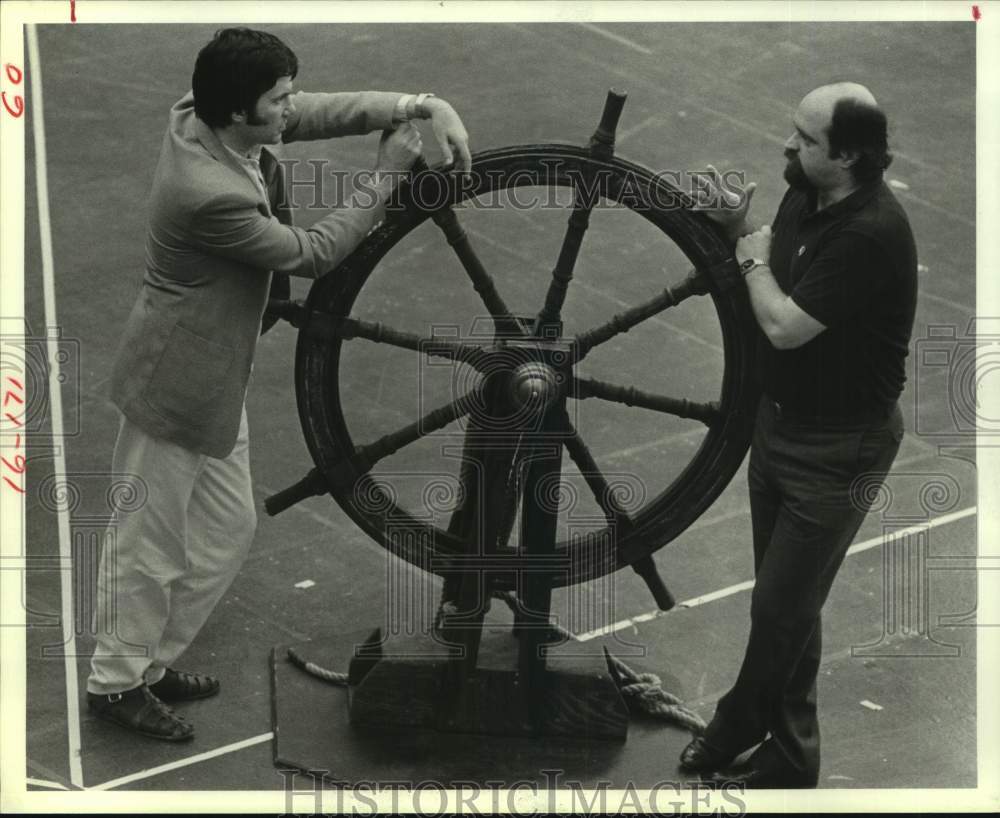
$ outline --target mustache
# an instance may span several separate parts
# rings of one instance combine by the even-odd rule
[[[786,149],[783,154],[786,159],[790,161],[796,159],[798,155],[797,152],[787,149]]]

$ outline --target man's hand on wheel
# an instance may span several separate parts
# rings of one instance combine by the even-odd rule
[[[406,122],[394,129],[384,131],[379,144],[375,169],[376,179],[383,177],[390,177],[395,185],[410,168],[422,153],[422,141],[419,131],[412,123]]]
[[[471,169],[471,156],[468,144],[468,134],[459,116],[448,102],[436,97],[427,99],[423,104],[425,108],[431,115],[430,120],[433,132],[443,156],[445,165],[455,164],[455,169],[463,173],[469,173]]]
[[[703,213],[723,228],[731,241],[756,230],[755,226],[749,220],[748,213],[751,200],[757,185],[752,182],[742,188],[727,182],[713,165],[707,165],[708,175],[702,174],[695,177],[697,183],[700,187],[696,204],[692,209]]]

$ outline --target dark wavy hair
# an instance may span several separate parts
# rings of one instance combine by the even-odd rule
[[[298,61],[295,53],[278,38],[268,33],[247,28],[226,28],[216,32],[212,40],[202,48],[198,55],[192,77],[192,85],[196,115],[211,127],[228,127],[233,113],[245,113],[252,119],[257,101],[261,95],[274,86],[278,79],[285,76],[295,77],[298,70]]]
[[[828,133],[829,157],[834,158],[841,153],[857,153],[858,159],[852,167],[852,173],[856,182],[865,183],[879,178],[892,162],[892,154],[888,151],[887,134],[887,122],[885,114],[878,108],[851,98],[842,98],[835,104]]]

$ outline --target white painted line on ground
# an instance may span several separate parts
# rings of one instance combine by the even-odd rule
[[[274,734],[270,732],[177,761],[140,771],[87,788],[91,790],[107,790],[237,751],[270,740]],[[952,522],[976,514],[976,506],[930,520],[926,525],[918,525],[894,532],[890,538],[877,537],[854,545],[848,551],[848,555],[859,552],[913,533]],[[586,641],[661,616],[663,612],[655,611],[617,622],[610,626],[576,636],[577,641]],[[753,587],[753,581],[747,581],[680,603],[679,607],[695,607],[739,592]]]
[[[940,175],[952,177],[952,173],[939,166],[910,155],[894,147],[892,153],[895,160],[900,160],[911,163],[920,168]]]
[[[898,198],[921,205],[931,210],[940,215],[958,222],[974,229],[975,227],[975,220],[964,216],[951,209],[936,204],[926,199],[909,192],[901,190],[897,190],[895,194]]]
[[[732,115],[694,100],[688,100],[687,105],[729,123],[734,126],[753,134],[775,145],[783,147],[788,137],[776,134],[751,122]]]
[[[27,31],[29,74],[32,80],[31,99],[36,171],[36,186],[41,250],[47,354],[49,369],[48,389],[49,393],[54,454],[54,473],[57,480],[66,476],[63,422],[60,367],[58,357],[58,324],[55,299],[54,268],[47,177],[47,160],[42,91],[42,78],[36,27],[28,24]],[[83,787],[77,669],[73,657],[77,655],[73,611],[73,579],[70,571],[60,571],[61,593],[61,623],[64,651],[64,667],[67,701],[67,725],[70,779],[74,786]],[[71,565],[71,538],[68,509],[60,503],[57,515],[60,560]]]
[[[900,538],[932,528],[951,523],[970,516],[974,516],[977,512],[977,507],[973,506],[965,509],[940,516],[931,520],[924,524],[919,524],[893,532],[889,538],[875,537],[852,546],[847,553],[849,555],[870,549],[883,544],[889,544]]]
[[[66,791],[70,789],[60,783],[28,777],[25,778],[25,784],[33,786]]]
[[[36,760],[29,757],[25,757],[26,771],[27,778],[33,778],[37,781],[57,784],[66,790],[78,791],[80,788],[74,787],[70,781],[62,774],[50,769]],[[54,727],[61,728],[61,724],[55,723]],[[37,732],[32,735],[37,737]]]
[[[630,457],[648,450],[657,448],[682,439],[707,434],[707,427],[696,427],[689,430],[670,434],[647,442],[600,454],[595,453],[595,459],[600,463]]]
[[[889,544],[900,538],[932,528],[951,523],[976,514],[978,508],[974,506],[935,518],[926,523],[912,526],[892,532],[888,537],[881,535],[858,543],[848,548],[848,556],[885,544]],[[618,621],[607,626],[577,635],[577,641],[586,641],[631,627],[637,624],[655,619],[666,613],[656,610]],[[688,608],[700,606],[750,589],[754,586],[754,580],[749,580],[697,597],[678,603],[678,608]]]
[[[273,738],[273,732],[268,732],[254,737],[230,744],[183,759],[140,771],[87,788],[89,790],[109,790],[139,780],[151,777],[168,771],[185,767],[223,755],[241,750],[264,742]]]
[[[701,694],[696,700],[686,703],[686,706],[696,711],[709,705],[717,703],[720,698],[730,689],[727,687],[707,695]],[[849,647],[829,653],[823,653],[820,662],[821,667],[825,667],[829,665],[850,657],[853,655],[854,647],[850,646]]]
[[[635,134],[656,123],[660,120],[660,116],[650,116],[633,126],[618,132],[616,136],[615,140],[618,145],[625,141]]]
[[[592,23],[580,22],[576,24],[581,27],[645,55],[651,55],[655,53],[652,50],[625,37],[614,33]]]
[[[924,289],[920,289],[918,299],[928,299],[953,308],[963,313],[972,316],[975,312],[975,307],[940,296],[929,293]]]

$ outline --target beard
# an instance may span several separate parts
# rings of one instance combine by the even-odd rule
[[[800,161],[796,154],[785,154],[788,161],[784,170],[783,175],[786,182],[792,187],[796,189],[808,191],[814,189],[814,187],[805,174]]]

